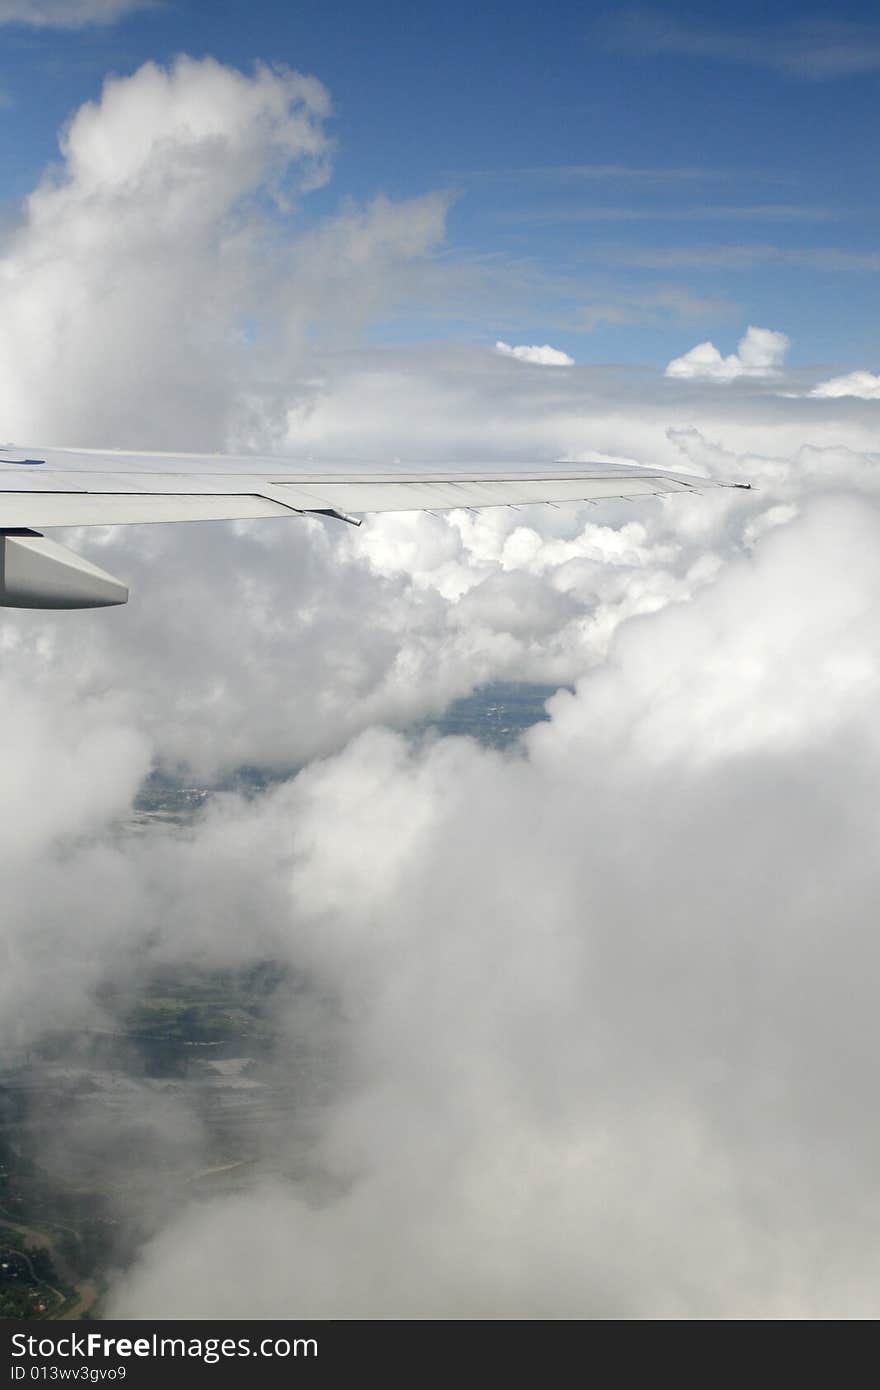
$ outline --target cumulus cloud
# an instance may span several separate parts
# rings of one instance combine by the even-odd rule
[[[256,275],[256,257],[268,250],[259,216],[243,216],[247,203],[263,186],[291,197],[325,175],[329,144],[322,125],[329,107],[326,91],[313,79],[260,67],[251,78],[212,61],[181,58],[168,70],[147,63],[131,77],[107,80],[101,100],[79,108],[63,137],[61,171],[49,174],[28,200],[24,224],[8,244],[0,264],[4,324],[0,337],[0,370],[4,383],[4,425],[7,436],[28,437],[40,430],[54,437],[123,440],[131,430],[159,442],[192,438],[194,408],[213,422],[212,435],[218,442],[234,408],[236,367],[248,353],[241,319]]]
[[[880,375],[876,375],[864,370],[858,370],[815,385],[810,392],[811,396],[822,398],[856,397],[863,399],[880,399]]]
[[[783,333],[750,325],[738,345],[738,352],[724,357],[709,340],[699,344],[682,356],[669,362],[665,370],[668,377],[676,379],[728,382],[741,377],[772,378],[780,373],[789,345],[789,338]]]
[[[574,359],[566,353],[547,344],[540,346],[535,345],[529,346],[525,345],[513,346],[500,340],[495,343],[495,352],[526,362],[539,365],[562,366],[569,366],[574,365]]]
[[[447,198],[438,196],[351,206],[306,233],[295,221],[300,201],[329,177],[332,143],[325,129],[331,106],[326,89],[313,77],[259,64],[250,76],[213,61],[181,57],[168,70],[148,62],[130,77],[108,79],[100,100],[79,108],[62,139],[62,161],[27,200],[24,220],[0,257],[0,372],[4,385],[4,437],[36,437],[174,448],[270,447],[289,403],[298,397],[310,334],[331,331],[338,349],[395,293],[395,270],[425,253],[442,237]]]
[[[77,29],[94,25],[111,24],[129,14],[154,7],[157,0],[0,0],[0,23],[14,23],[42,28],[52,27],[68,29]]]
[[[870,1310],[876,1273],[876,1235],[864,1216],[873,1187],[878,1129],[862,1098],[873,1074],[875,941],[863,926],[879,885],[870,836],[880,752],[874,722],[880,667],[874,614],[880,591],[880,511],[840,496],[819,501],[765,538],[753,559],[738,558],[691,602],[623,628],[611,661],[553,704],[553,721],[529,735],[525,759],[488,753],[457,739],[418,749],[378,731],[250,807],[229,808],[202,829],[200,855],[246,866],[251,845],[272,846],[258,869],[271,897],[250,877],[247,893],[258,923],[282,911],[288,951],[342,1001],[354,1071],[322,1118],[318,1161],[339,1185],[335,1199],[316,1203],[294,1184],[257,1179],[251,1191],[188,1208],[146,1246],[110,1304],[113,1316],[331,1315],[342,1316],[850,1316]]]

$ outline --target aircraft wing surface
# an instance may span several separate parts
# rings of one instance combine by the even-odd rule
[[[275,457],[141,453],[18,446],[0,447],[0,529],[270,517],[313,512],[353,514],[545,503],[568,503],[698,490],[719,485],[707,479],[653,468],[597,462],[505,466],[488,464],[435,466],[393,464],[376,471],[344,465],[323,466]]]
[[[40,534],[43,528],[323,515],[360,525],[357,514],[573,503],[697,491],[723,485],[708,479],[647,467],[602,462],[501,465],[329,465],[272,457],[103,451],[13,444],[0,446],[0,605],[53,608],[104,606],[127,601],[127,586]]]

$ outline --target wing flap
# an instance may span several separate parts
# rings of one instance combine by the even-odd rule
[[[319,495],[327,504],[353,512],[378,512],[420,509],[433,510],[504,505],[526,505],[546,503],[574,503],[605,498],[636,496],[691,489],[674,482],[670,485],[662,477],[636,476],[631,477],[535,478],[514,479],[510,478],[362,483],[358,482],[331,482],[309,485],[309,491]],[[275,485],[271,495],[281,498],[284,493],[283,485]]]

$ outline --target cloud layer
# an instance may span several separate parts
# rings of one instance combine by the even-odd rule
[[[336,1186],[336,1197],[315,1204],[306,1184],[257,1176],[249,1190],[173,1214],[119,1287],[110,1311],[118,1316],[303,1314],[349,1316],[838,1316],[871,1310],[876,1244],[869,1208],[879,1135],[864,1102],[873,1057],[875,945],[867,925],[878,886],[872,834],[876,805],[880,516],[876,503],[847,489],[772,518],[763,510],[727,515],[727,526],[751,539],[685,602],[623,624],[607,658],[552,705],[553,721],[528,737],[525,758],[482,752],[468,741],[445,740],[421,749],[379,730],[253,803],[225,800],[187,842],[153,842],[115,863],[83,848],[72,859],[80,914],[114,894],[115,950],[99,913],[90,940],[105,930],[104,973],[150,931],[152,961],[273,956],[289,962],[338,1003],[338,1045],[351,1062],[322,1110],[312,1160]],[[272,1167],[284,1166],[284,1145],[273,1135]],[[261,1279],[239,1276],[257,1262]]]

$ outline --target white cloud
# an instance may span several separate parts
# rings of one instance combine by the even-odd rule
[[[880,376],[863,370],[859,370],[820,383],[813,387],[809,394],[814,397],[827,398],[854,397],[864,399],[880,399]]]
[[[273,917],[286,921],[287,951],[339,1004],[354,1070],[322,1115],[316,1162],[335,1182],[334,1197],[313,1203],[302,1185],[257,1179],[251,1191],[191,1207],[150,1242],[111,1302],[112,1316],[282,1316],[542,1317],[852,1316],[870,1309],[878,1268],[870,1206],[878,1131],[872,1108],[877,942],[866,926],[878,888],[876,859],[863,827],[875,819],[880,753],[874,718],[880,683],[876,606],[880,595],[880,508],[851,497],[821,500],[761,542],[754,559],[737,558],[691,601],[623,628],[611,660],[554,703],[552,723],[532,732],[526,759],[493,755],[454,739],[420,751],[377,731],[252,807],[229,807],[198,835],[201,864],[243,865],[262,847],[246,891],[258,940]],[[164,930],[177,933],[189,910],[184,896]],[[175,871],[175,897],[198,889]]]
[[[64,166],[47,177],[28,200],[25,222],[0,259],[0,291],[4,312],[0,340],[0,375],[4,383],[4,426],[8,436],[124,441],[138,435],[157,443],[194,440],[193,410],[215,422],[203,439],[221,440],[234,408],[238,368],[249,360],[239,318],[259,305],[257,258],[274,253],[268,228],[248,204],[262,188],[292,196],[325,174],[329,147],[323,128],[329,98],[319,82],[296,74],[259,68],[252,78],[209,60],[180,58],[169,71],[148,63],[130,78],[108,80],[100,103],[88,103],[75,114],[63,138]]]
[[[235,444],[270,447],[291,401],[298,396],[308,336],[323,331],[340,346],[384,300],[394,300],[396,270],[429,250],[442,236],[447,199],[439,196],[350,207],[305,234],[291,236],[291,220],[301,199],[328,178],[332,146],[324,127],[331,108],[327,91],[315,78],[259,65],[251,77],[216,62],[182,57],[167,70],[149,62],[130,77],[107,80],[101,100],[81,107],[64,133],[62,168],[49,174],[27,201],[25,221],[0,258],[0,373],[6,438],[51,437],[88,442],[203,448]]]
[[[741,377],[771,378],[781,371],[790,342],[785,334],[767,329],[750,326],[738,345],[738,352],[724,357],[710,341],[699,344],[684,355],[669,362],[666,368],[667,377],[677,379],[728,382]]]
[[[499,340],[495,345],[496,352],[526,362],[539,365],[564,366],[574,365],[574,359],[566,353],[547,344],[541,346],[535,345],[529,346],[525,345],[513,346]]]
[[[74,29],[95,25],[114,23],[128,14],[154,7],[156,0],[0,0],[0,23],[15,23],[37,27],[50,27]]]

